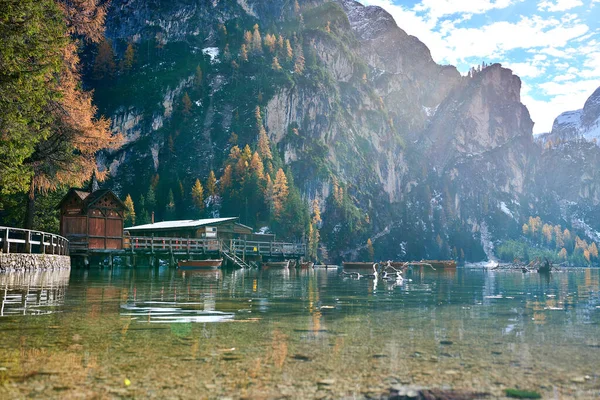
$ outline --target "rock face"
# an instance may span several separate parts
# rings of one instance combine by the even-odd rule
[[[600,88],[598,88],[589,98],[586,102],[583,109],[572,111],[568,111],[557,117],[553,125],[552,131],[541,138],[544,141],[568,141],[580,139],[591,141],[600,139]]]
[[[355,217],[369,222],[360,235],[342,241],[337,216],[324,210],[323,240],[333,256],[363,246],[369,237],[377,238],[382,257],[431,258],[456,256],[464,251],[465,258],[476,260],[490,254],[494,239],[519,234],[522,220],[544,210],[559,210],[561,202],[583,200],[599,204],[594,173],[568,183],[574,186],[564,197],[558,187],[544,177],[544,170],[559,172],[561,159],[573,172],[579,163],[545,151],[532,138],[533,121],[520,98],[521,80],[496,63],[469,77],[461,76],[455,67],[435,64],[426,45],[397,26],[390,14],[378,7],[366,7],[352,0],[334,1],[305,0],[283,4],[266,0],[231,0],[167,1],[113,0],[109,13],[107,31],[119,56],[130,42],[137,47],[136,69],[109,82],[93,82],[101,112],[113,117],[113,129],[122,131],[129,142],[121,150],[101,156],[102,164],[112,172],[111,187],[124,195],[130,192],[135,200],[147,191],[149,182],[161,181],[158,202],[165,202],[169,189],[182,196],[198,177],[206,177],[212,168],[219,176],[234,137],[240,146],[257,142],[254,111],[258,104],[264,114],[263,123],[283,162],[290,167],[306,201],[319,198],[324,208],[335,182],[344,183],[356,208]],[[558,118],[553,134],[561,137],[594,136],[599,125],[600,89],[591,97],[583,110]],[[295,57],[289,59],[280,53],[281,71],[272,68],[273,51],[265,45],[260,51],[249,50],[249,61],[243,60],[241,46],[251,33],[257,24],[264,40],[268,32],[288,38]],[[300,49],[306,65],[301,77],[294,69]],[[197,78],[197,67],[201,67],[202,78]]]

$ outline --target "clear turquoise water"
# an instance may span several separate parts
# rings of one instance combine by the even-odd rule
[[[535,389],[546,398],[600,398],[600,270],[578,269],[554,273],[549,277],[518,272],[498,272],[465,268],[443,272],[414,270],[401,285],[367,279],[354,280],[341,277],[336,270],[257,270],[182,274],[165,266],[157,269],[141,268],[96,269],[0,276],[0,298],[4,298],[0,319],[0,398],[61,398],[88,397],[109,398],[284,398],[360,398],[387,393],[391,385],[421,386],[486,392],[500,399],[505,388]]]

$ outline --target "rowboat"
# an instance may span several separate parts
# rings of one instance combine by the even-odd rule
[[[456,261],[452,260],[424,260],[420,262],[424,264],[429,264],[434,268],[456,268],[457,266]]]
[[[372,272],[377,270],[376,264],[372,262],[343,262],[343,269],[348,272],[351,271],[365,271]]]
[[[284,269],[288,269],[289,267],[290,261],[288,260],[281,262],[265,262],[263,265],[263,267],[269,268],[273,268],[273,269],[277,268]]]
[[[207,270],[218,269],[222,266],[223,259],[213,259],[211,260],[182,260],[178,261],[178,268],[184,270]]]
[[[303,262],[305,263],[301,263],[300,266],[303,269],[309,269],[314,267],[314,263],[312,262]]]

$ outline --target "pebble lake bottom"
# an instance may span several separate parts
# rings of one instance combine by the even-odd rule
[[[403,284],[343,278],[336,270],[251,270],[184,273],[166,267],[95,269],[0,275],[2,306],[0,321],[0,399],[35,398],[128,398],[237,399],[313,398],[352,399],[390,397],[390,389],[405,391],[409,388],[428,388],[481,394],[481,398],[505,398],[507,388],[538,392],[544,399],[596,399],[600,397],[600,271],[596,269],[571,269],[546,276],[509,271],[496,272],[466,267],[440,273],[421,268],[407,273]]]

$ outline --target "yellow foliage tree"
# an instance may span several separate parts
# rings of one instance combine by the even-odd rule
[[[127,226],[131,226],[135,225],[136,216],[133,201],[130,195],[128,194],[124,202],[126,209],[124,214],[126,227]]]
[[[232,185],[232,169],[231,165],[227,165],[220,180],[220,190],[222,194],[226,193],[226,189],[227,191]]]
[[[251,160],[250,167],[251,171],[260,179],[264,179],[264,165],[260,156],[258,152],[254,152],[254,153]]]
[[[371,239],[369,238],[367,242],[367,250],[369,255],[369,259],[370,261],[374,261],[374,249],[373,244]]]
[[[208,177],[206,185],[206,189],[209,196],[215,196],[217,193],[217,186],[216,177],[214,171],[211,170]]]
[[[274,184],[273,185],[273,204],[276,216],[279,216],[287,200],[289,194],[289,190],[287,178],[282,168],[280,168],[277,172]]]
[[[272,63],[271,68],[275,71],[280,71],[282,68],[279,62],[277,57],[274,57]]]
[[[198,211],[202,212],[204,209],[204,190],[202,185],[199,179],[197,179],[194,186],[193,186],[191,194],[192,194],[192,198],[195,206]]]

